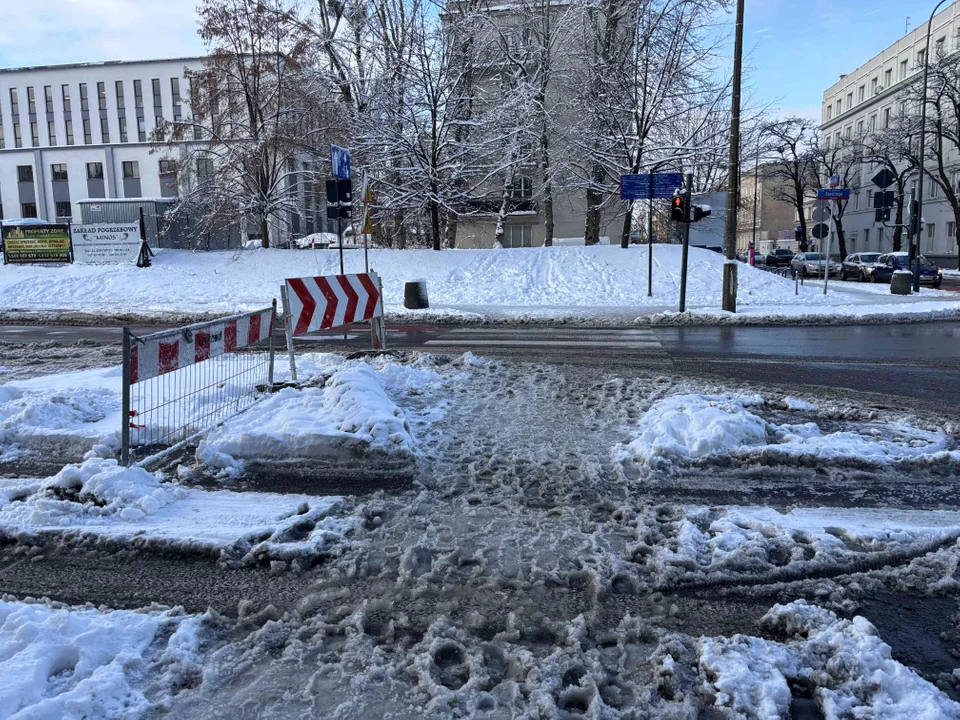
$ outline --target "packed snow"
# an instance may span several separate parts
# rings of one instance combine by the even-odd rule
[[[700,667],[707,676],[706,688],[714,697],[713,707],[726,709],[741,717],[755,717],[763,720],[790,717],[792,695],[789,684],[802,684],[810,689],[825,720],[840,720],[853,717],[938,719],[960,717],[960,704],[953,702],[940,690],[892,658],[890,647],[882,641],[873,625],[864,618],[840,619],[832,612],[800,600],[784,605],[776,605],[761,619],[761,627],[772,635],[785,639],[781,642],[740,635],[718,639],[702,638],[700,642]]]
[[[51,603],[26,603],[0,598],[0,720],[62,720],[66,718],[112,719],[139,718],[153,708],[161,706],[175,684],[182,682],[184,672],[199,672],[199,633],[204,617],[184,614],[173,610],[158,611],[100,610],[90,608],[73,608]],[[144,695],[147,684],[152,688],[153,702]]]
[[[904,422],[858,423],[855,429],[826,432],[816,422],[778,423],[769,421],[751,411],[751,407],[764,407],[763,397],[720,395],[680,394],[657,401],[641,418],[632,441],[615,447],[617,457],[651,467],[661,467],[671,463],[723,456],[731,456],[746,459],[783,459],[815,457],[824,460],[853,459],[866,463],[885,463],[911,459],[927,459],[931,461],[960,462],[960,454],[947,432],[941,428],[923,429]],[[811,411],[816,409],[814,405],[792,398],[785,403],[790,411]]]
[[[680,246],[654,245],[653,296],[647,296],[647,247],[634,246],[626,250],[609,246],[536,248],[501,250],[370,250],[370,264],[382,277],[388,313],[407,318],[482,317],[518,320],[571,318],[630,321],[640,315],[671,313],[677,309],[680,277]],[[156,314],[226,314],[263,307],[278,295],[283,278],[339,273],[339,252],[328,250],[257,250],[230,252],[159,251],[152,267],[79,265],[56,267],[27,265],[6,267],[0,285],[7,307],[18,311],[101,312]],[[925,289],[918,297],[891,297],[888,290],[837,282],[826,297],[814,283],[796,289],[792,280],[741,264],[739,272],[738,315],[720,319],[815,316],[822,319],[882,315],[957,315],[960,304],[955,294]],[[723,256],[710,251],[690,248],[687,306],[695,315],[720,316]],[[433,307],[428,311],[407,311],[402,308],[404,282],[425,278]],[[346,272],[364,271],[363,251],[347,251]]]

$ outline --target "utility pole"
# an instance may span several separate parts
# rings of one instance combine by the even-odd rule
[[[757,229],[758,231],[757,222],[758,207],[759,179],[760,147],[762,135],[758,133],[757,146],[757,150],[755,164],[754,191],[753,206],[752,239],[752,247],[756,252]]]
[[[731,106],[730,141],[727,208],[725,231],[725,260],[723,270],[722,310],[736,313],[737,299],[737,263],[736,258],[737,212],[739,204],[740,186],[740,113],[744,11],[744,0],[737,0],[737,9]]]

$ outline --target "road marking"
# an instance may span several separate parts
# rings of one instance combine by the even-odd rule
[[[461,341],[429,340],[423,345],[444,346],[487,346],[528,347],[532,348],[541,347],[592,348],[608,348],[643,349],[648,348],[662,350],[660,343],[655,341],[618,341],[614,340],[606,341],[601,340],[571,341],[532,340],[465,339]]]
[[[612,328],[454,328],[442,337],[425,341],[423,345],[435,347],[442,346],[453,347],[551,349],[588,350],[605,349],[643,352],[649,354],[667,355],[653,331],[647,328],[628,329]]]

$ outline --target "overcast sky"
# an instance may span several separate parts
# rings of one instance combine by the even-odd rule
[[[775,102],[783,114],[795,113],[818,118],[823,91],[838,79],[840,73],[854,69],[904,34],[906,13],[912,14],[911,28],[923,23],[931,3],[907,3],[890,0],[848,0],[842,4],[833,0],[746,0],[745,46],[749,54],[751,96],[764,103]],[[146,59],[197,55],[204,51],[196,32],[195,8],[198,0],[0,0],[0,68],[89,61]]]

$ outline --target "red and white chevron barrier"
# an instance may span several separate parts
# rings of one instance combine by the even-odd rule
[[[145,338],[134,338],[130,348],[129,368],[129,384],[132,385],[244,347],[264,341],[272,334],[274,319],[274,309],[268,309],[154,334]]]
[[[286,279],[286,293],[288,301],[288,326],[294,336],[383,317],[379,278],[375,273],[369,273]]]

